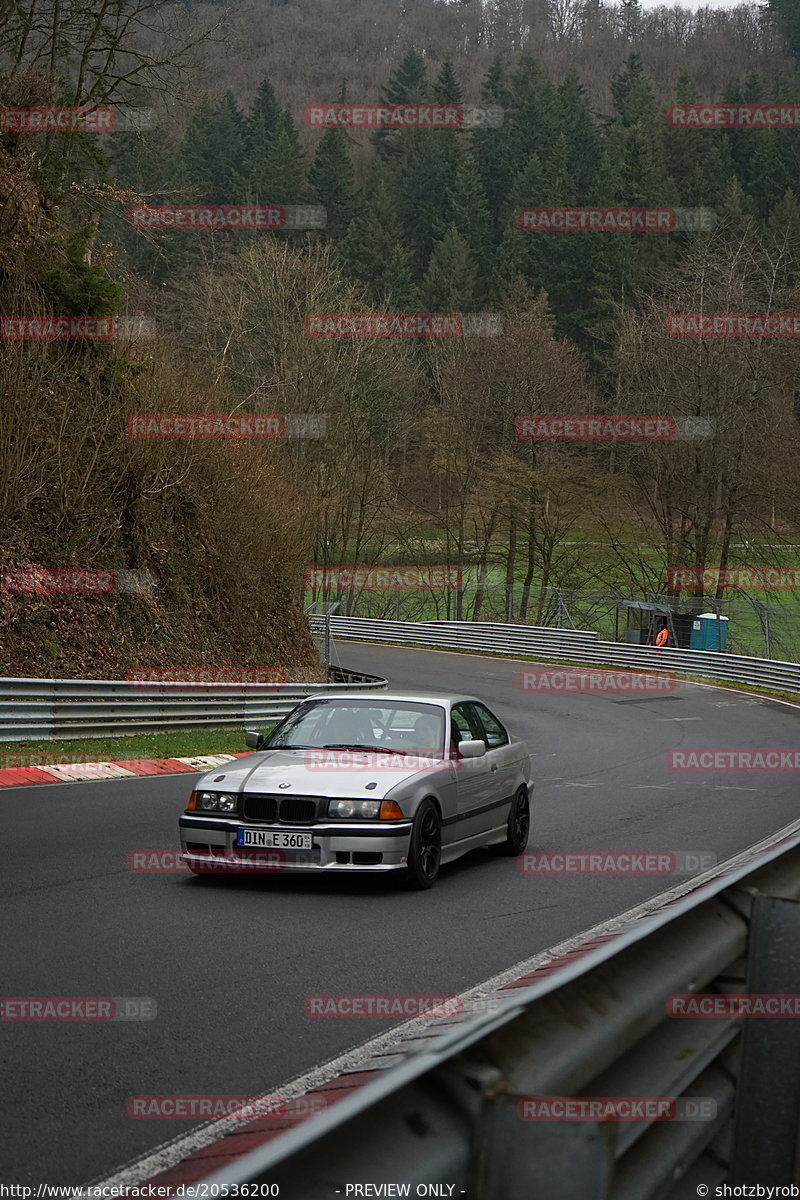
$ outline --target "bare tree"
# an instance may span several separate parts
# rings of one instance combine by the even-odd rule
[[[766,313],[784,310],[778,282],[781,265],[750,231],[735,235],[724,231],[701,242],[663,289],[621,320],[617,356],[620,412],[673,416],[679,424],[707,422],[709,435],[617,447],[617,462],[626,476],[620,484],[639,523],[656,541],[663,566],[729,566],[734,540],[771,525],[770,498],[776,485],[787,498],[797,483],[798,426],[791,405],[796,366],[793,352],[776,338],[750,336],[702,337],[670,337],[664,326],[668,314],[703,313]],[[652,560],[646,570],[652,585]]]

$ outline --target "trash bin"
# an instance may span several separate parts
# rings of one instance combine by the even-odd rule
[[[729,619],[724,616],[718,616],[714,613],[705,613],[693,618],[692,624],[690,648],[696,650],[725,651],[727,647],[728,625]]]

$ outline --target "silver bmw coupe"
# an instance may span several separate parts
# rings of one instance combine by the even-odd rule
[[[441,866],[480,846],[494,846],[511,856],[523,853],[529,836],[531,783],[529,751],[482,701],[463,695],[418,696],[407,694],[368,693],[324,696],[303,701],[268,736],[248,730],[245,743],[256,752],[202,776],[179,823],[184,860],[192,871],[403,872],[408,885],[425,890],[435,883]]]

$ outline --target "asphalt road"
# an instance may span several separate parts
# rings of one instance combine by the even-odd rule
[[[194,779],[193,775],[2,790],[4,844],[1,994],[5,996],[130,996],[155,998],[159,1012],[152,1022],[0,1023],[4,1085],[0,1093],[0,1182],[79,1184],[104,1176],[192,1126],[191,1122],[130,1119],[126,1099],[141,1094],[259,1094],[387,1029],[380,1020],[313,1020],[303,1014],[308,993],[453,993],[468,988],[566,937],[632,906],[676,881],[661,877],[539,877],[519,873],[516,863],[479,850],[446,869],[432,893],[403,893],[388,879],[343,880],[296,878],[198,880],[177,875],[131,873],[125,864],[129,850],[177,846],[177,819]],[[715,774],[668,771],[665,753],[674,746],[786,747],[799,745],[798,711],[778,703],[690,685],[651,698],[522,692],[516,684],[522,664],[467,656],[345,643],[338,650],[346,666],[386,675],[398,689],[463,691],[481,696],[530,744],[536,782],[530,850],[709,850],[722,860],[798,817],[797,777],[789,773]]]

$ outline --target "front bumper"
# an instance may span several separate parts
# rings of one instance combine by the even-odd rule
[[[412,825],[410,820],[375,822],[332,822],[293,826],[292,829],[312,834],[312,850],[255,850],[235,845],[239,828],[255,828],[255,823],[240,820],[185,814],[179,821],[183,861],[196,868],[210,867],[215,871],[282,873],[295,872],[335,872],[380,873],[406,868]]]

